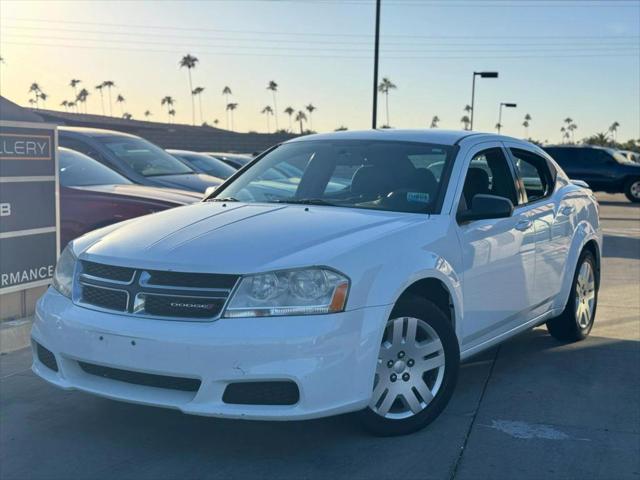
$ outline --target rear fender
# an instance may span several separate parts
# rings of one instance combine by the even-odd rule
[[[581,221],[576,228],[565,264],[559,295],[556,298],[553,308],[561,311],[565,308],[569,298],[572,283],[579,257],[588,241],[594,240],[598,246],[598,253],[596,261],[599,262],[601,257],[602,251],[602,233],[594,228],[588,221]]]

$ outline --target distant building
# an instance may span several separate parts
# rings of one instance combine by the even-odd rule
[[[293,134],[279,133],[270,134],[234,132],[210,126],[195,126],[136,120],[130,120],[114,117],[98,115],[63,112],[39,109],[26,109],[41,117],[47,122],[62,125],[105,129],[121,131],[142,137],[164,148],[168,148],[199,151],[210,151],[236,153],[251,153],[260,152],[274,145],[297,136]]]

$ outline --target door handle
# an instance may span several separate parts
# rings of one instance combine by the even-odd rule
[[[565,206],[560,209],[560,213],[563,215],[568,216],[572,214],[575,210],[575,207],[571,206]]]
[[[516,229],[520,231],[524,231],[529,229],[532,225],[532,221],[527,219],[523,219],[525,220],[520,220],[515,226]]]

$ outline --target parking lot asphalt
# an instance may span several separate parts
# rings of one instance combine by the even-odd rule
[[[39,380],[30,371],[30,350],[23,350],[0,357],[0,479],[86,479],[111,478],[162,479],[206,478],[333,479],[569,479],[640,479],[640,205],[631,205],[622,195],[599,195],[605,236],[602,279],[596,323],[588,340],[566,346],[556,341],[541,327],[524,334],[464,364],[453,400],[440,418],[423,431],[405,437],[378,438],[367,435],[351,415],[301,422],[257,422],[224,420],[190,416],[174,411],[115,402],[76,392],[64,392]]]

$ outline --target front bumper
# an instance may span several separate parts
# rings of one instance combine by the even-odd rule
[[[380,342],[390,306],[378,306],[330,315],[223,319],[212,322],[187,322],[143,319],[125,315],[100,312],[80,307],[50,288],[38,303],[31,339],[54,353],[58,367],[57,372],[41,363],[34,347],[33,371],[48,382],[67,390],[75,389],[117,400],[178,409],[185,413],[220,417],[282,420],[314,418],[358,410],[367,406],[371,394]],[[301,394],[295,405],[247,405],[225,403],[222,399],[226,386],[235,381],[295,381]],[[97,376],[83,371],[78,361],[128,371],[201,380],[200,387],[194,392],[147,386]]]

